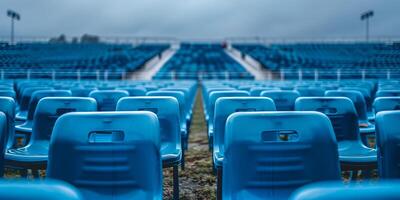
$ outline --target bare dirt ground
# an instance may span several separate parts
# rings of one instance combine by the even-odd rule
[[[188,151],[186,153],[186,165],[184,171],[180,170],[179,174],[180,182],[180,199],[216,199],[216,188],[215,177],[213,174],[213,169],[212,165],[211,154],[208,149],[208,142],[206,130],[206,125],[203,112],[201,93],[198,93],[195,106],[193,109],[193,114],[192,123],[190,128],[189,147]],[[164,199],[172,199],[172,170],[164,170]]]

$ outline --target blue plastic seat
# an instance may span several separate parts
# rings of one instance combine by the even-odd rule
[[[323,97],[325,93],[325,90],[319,87],[299,87],[295,89],[299,92],[300,96],[305,97]]]
[[[32,97],[31,97],[28,109],[26,121],[22,124],[15,126],[15,130],[18,135],[22,134],[22,136],[25,140],[26,141],[22,143],[26,143],[29,138],[30,133],[31,135],[32,129],[34,116],[37,106],[38,102],[43,98],[48,97],[67,97],[71,96],[71,92],[68,90],[41,90],[33,92]]]
[[[240,90],[236,90],[232,91],[214,91],[210,93],[208,102],[209,104],[207,109],[208,113],[206,116],[206,120],[208,123],[208,132],[209,146],[210,150],[212,149],[214,140],[213,137],[213,129],[214,123],[213,125],[214,120],[215,104],[218,99],[218,98],[225,97],[249,97],[250,93],[246,91]]]
[[[16,99],[16,93],[12,90],[0,90],[0,97],[12,97],[10,98]]]
[[[400,182],[395,180],[391,181],[382,181],[371,183],[364,182],[360,183],[355,183],[345,184],[339,181],[333,182],[323,182],[310,184],[300,188],[293,193],[289,199],[292,200],[340,200],[355,200],[353,199],[372,200],[382,199],[389,200],[394,200],[399,199],[400,195],[400,190],[398,189],[400,186]]]
[[[181,141],[183,150],[186,150],[188,147],[188,140],[189,134],[186,121],[185,105],[186,105],[184,93],[180,91],[151,91],[146,93],[147,96],[163,96],[172,97],[176,98],[179,104],[180,117],[181,137]]]
[[[248,113],[242,112],[232,114],[227,121],[225,133],[225,155],[223,165],[223,199],[227,200],[232,199],[287,199],[294,190],[302,186],[313,182],[331,180],[340,180],[340,170],[338,156],[337,145],[333,129],[328,117],[318,112],[292,112],[282,111],[280,112],[252,112]]]
[[[300,95],[299,92],[295,91],[279,90],[274,90],[270,91],[264,91],[259,95],[263,97],[268,97],[274,100],[275,105],[277,110],[280,111],[293,111],[294,109],[294,105],[297,98],[301,96]]]
[[[5,148],[8,149],[12,147],[14,142],[15,128],[14,130],[15,120],[15,100],[9,97],[0,97],[0,112],[2,112],[5,114],[7,123],[6,126],[6,143]]]
[[[122,87],[117,89],[122,90],[124,90],[128,92],[129,94],[129,96],[146,96],[146,92],[147,92],[146,88],[142,87]]]
[[[27,169],[25,168],[33,169],[36,174],[38,169],[42,169],[47,165],[49,144],[55,122],[61,116],[66,113],[73,112],[86,111],[84,112],[96,111],[97,106],[95,100],[91,98],[75,97],[47,97],[40,100],[37,106],[33,121],[32,135],[29,142],[25,147],[8,149],[5,155],[6,165],[10,167]],[[83,123],[78,123],[73,126],[73,128],[78,129],[77,124],[82,127]]]
[[[127,97],[120,99],[117,105],[117,111],[148,111],[152,112],[157,115],[159,123],[160,128],[161,148],[161,154],[163,165],[163,167],[173,167],[174,197],[175,199],[179,199],[179,189],[178,168],[184,158],[183,157],[183,152],[181,144],[180,121],[179,102],[173,97],[160,97],[149,96],[145,97]]]
[[[169,87],[167,88],[161,88],[160,91],[180,91],[184,93],[185,101],[185,111],[186,115],[185,120],[187,125],[186,125],[189,130],[190,128],[191,119],[192,113],[192,108],[193,104],[192,103],[194,100],[192,96],[195,96],[192,94],[191,93],[189,88],[177,87]]]
[[[361,138],[364,144],[368,146],[367,138],[375,135],[375,126],[371,123],[369,122],[367,114],[367,109],[364,97],[362,93],[358,91],[352,90],[327,90],[325,94],[326,97],[346,97],[350,99],[354,104],[358,116],[360,132],[361,134]]]
[[[379,97],[374,100],[373,107],[375,114],[382,111],[396,110],[400,110],[400,97],[396,97],[395,96],[391,97]]]
[[[301,97],[296,102],[296,111],[315,111],[323,113],[328,116],[333,126],[338,143],[339,157],[343,169],[350,170],[369,170],[376,167],[377,158],[377,154],[376,150],[365,146],[362,142],[359,134],[357,114],[354,105],[350,99],[346,97]]]
[[[78,88],[73,88],[69,89],[71,90],[71,95],[74,97],[89,97],[89,94],[93,91],[97,89],[92,88],[76,87]]]
[[[16,115],[15,119],[19,121],[26,121],[27,119],[28,112],[29,106],[31,99],[32,96],[35,91],[46,90],[50,90],[54,88],[48,87],[41,87],[33,86],[35,87],[30,87],[25,89],[21,91],[22,93],[20,96],[19,101],[20,109],[18,113],[16,113]]]
[[[387,179],[400,179],[400,134],[399,125],[400,115],[400,111],[382,111],[377,114],[376,121],[377,142],[378,160],[379,177]]]
[[[260,95],[263,91],[272,90],[280,90],[279,88],[275,88],[263,87],[252,87],[249,92],[250,92],[250,96],[259,97]]]
[[[64,182],[56,180],[35,181],[7,180],[0,180],[0,199],[9,200],[60,200],[58,199],[67,200],[84,200],[82,196],[78,190],[74,187]]]
[[[105,112],[83,113],[69,113],[59,118],[54,128],[50,144],[49,154],[48,177],[65,181],[77,187],[81,192],[85,199],[122,199],[162,199],[162,168],[160,150],[161,143],[158,120],[156,114],[146,111],[134,111],[132,112]],[[77,129],[76,124],[83,124]]]
[[[7,142],[6,144],[8,134],[7,131],[7,119],[6,114],[0,111],[0,151],[1,155],[0,156],[0,175],[2,178],[4,173],[3,169],[4,171],[3,165],[4,167],[4,151],[5,153]]]
[[[214,131],[213,154],[213,160],[216,167],[222,167],[222,165],[224,154],[224,144],[225,126],[227,118],[232,114],[238,112],[248,112],[271,111],[276,111],[274,103],[272,99],[265,97],[220,97],[216,102],[215,108],[214,123]]]
[[[268,111],[276,111],[275,106],[273,100],[269,98],[265,97],[220,97],[216,102],[215,109],[214,122],[214,126],[213,157],[213,161],[214,165],[217,169],[217,187],[218,193],[221,189],[222,173],[222,167],[224,156],[224,144],[225,126],[227,118],[232,114],[236,112],[245,112]]]
[[[124,97],[128,97],[129,95],[130,94],[126,91],[122,90],[94,90],[96,91],[92,91],[89,95],[89,97],[93,98],[97,101],[98,111],[115,111],[118,100]]]
[[[377,98],[378,97],[395,97],[400,96],[400,90],[378,90],[376,93],[375,97]]]

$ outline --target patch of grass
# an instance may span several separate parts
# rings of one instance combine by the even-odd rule
[[[201,92],[200,89],[196,98],[196,102],[193,111],[192,123],[190,128],[189,147],[188,151],[186,153],[186,163],[184,171],[180,170],[179,172],[180,190],[180,199],[216,199],[216,181],[215,183],[216,178],[213,173],[213,169],[211,157],[211,154],[208,149],[208,142],[206,128],[206,124],[203,112]],[[172,199],[172,170],[167,168],[164,172],[164,199]]]

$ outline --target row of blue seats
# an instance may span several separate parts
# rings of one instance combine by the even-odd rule
[[[154,77],[154,79],[192,79],[196,80],[200,79],[204,80],[213,79],[226,79],[226,73],[229,72],[229,79],[253,79],[250,73],[245,70],[242,66],[226,54],[223,47],[218,44],[202,44],[182,43],[178,51],[173,56],[160,70]]]
[[[338,146],[329,117],[318,112],[292,112],[288,111],[274,112],[252,111],[246,112],[240,111],[229,116],[226,125],[223,170],[223,199],[351,199],[365,197],[369,199],[396,199],[400,194],[396,188],[400,185],[400,181],[380,182],[370,184],[344,185],[340,180],[340,175]],[[0,182],[0,197],[9,198],[27,198],[28,193],[30,199],[56,198],[79,199],[162,199],[162,181],[161,166],[159,125],[156,114],[146,111],[136,112],[70,113],[64,115],[57,120],[52,135],[49,152],[48,178],[62,180],[68,183],[50,181],[28,184],[12,182]],[[400,119],[400,111],[386,111],[378,114],[377,121],[380,139],[378,147],[385,156],[380,157],[380,170],[385,174],[384,178],[398,178],[399,172],[397,151],[399,142],[397,129],[393,128],[393,124]],[[6,123],[5,115],[0,113],[0,124],[3,128]],[[73,128],[76,123],[86,123],[79,129]],[[23,187],[27,189],[27,193],[15,192]],[[146,127],[146,134],[141,130],[135,127]],[[326,183],[319,181],[336,181]],[[7,185],[7,192],[3,185]],[[266,98],[267,102],[272,100]]]
[[[400,73],[397,67],[400,65],[400,48],[398,44],[375,43],[299,43],[297,44],[273,44],[268,47],[260,44],[234,44],[233,47],[241,51],[243,57],[249,56],[260,62],[262,66],[274,71],[281,70],[285,71],[285,78],[298,78],[298,69],[303,69],[303,78],[313,78],[315,69],[319,70],[319,77],[327,79],[335,79],[337,70],[340,70],[343,79],[347,78],[350,79],[361,78],[361,70],[367,70],[365,78],[385,78],[387,69],[392,72],[392,77],[398,77]]]
[[[320,182],[306,185],[294,191],[289,200],[330,200],[335,199],[348,200],[359,199],[372,200],[379,199],[396,200],[400,195],[400,191],[397,189],[400,185],[400,181],[383,181],[378,183],[372,184],[358,183],[360,184],[350,184],[344,185],[340,182],[329,181],[331,182]],[[82,200],[87,199],[73,186],[65,182],[53,180],[46,180],[37,182],[33,181],[29,182],[17,181],[18,182],[0,181],[0,198],[5,199],[12,199],[17,200],[21,199],[40,200],[55,200],[59,199],[70,200]],[[150,197],[146,199],[160,199],[157,195],[155,198]],[[119,195],[116,194],[113,199],[118,199]]]
[[[205,114],[208,126],[209,143],[213,153],[213,162],[217,171],[218,195],[222,195],[221,190],[225,181],[222,169],[225,163],[228,140],[227,136],[229,127],[229,121],[233,119],[232,113],[271,111],[271,113],[291,114],[277,111],[314,111],[323,113],[328,116],[336,138],[338,147],[339,160],[343,170],[351,170],[355,177],[358,170],[364,170],[368,173],[377,166],[377,149],[369,146],[366,140],[362,141],[363,136],[375,134],[375,125],[368,121],[364,95],[359,91],[362,84],[355,82],[344,82],[348,87],[342,90],[338,89],[325,91],[321,88],[301,88],[302,96],[298,90],[287,90],[278,87],[289,83],[279,82],[211,82],[203,82],[203,97]],[[382,111],[398,109],[400,104],[399,90],[384,90],[390,86],[383,82],[378,84],[379,89],[373,104],[374,114]],[[290,129],[283,128],[282,131],[268,132],[272,138],[268,139],[290,141],[299,139],[299,133]],[[258,115],[254,120],[241,123],[241,131],[246,130],[246,135],[257,127],[263,127],[267,120]],[[293,124],[298,127],[307,123],[307,119],[290,121],[291,117],[285,116],[286,118],[283,123]],[[278,175],[283,177],[285,173],[293,173],[290,169],[281,169]],[[319,83],[327,86],[332,87],[332,82]],[[248,151],[246,155],[252,155],[257,153]],[[270,87],[259,87],[265,83]],[[315,120],[308,120],[313,123],[320,124]],[[248,90],[244,89],[249,85],[253,85]],[[398,83],[390,83],[394,88]],[[249,128],[243,128],[247,124]],[[274,162],[274,166],[280,164]],[[265,121],[263,125],[261,119]],[[258,133],[263,132],[259,129]]]
[[[84,116],[91,116],[92,120],[85,121],[85,117],[67,125],[60,130],[67,131],[65,137],[69,137],[73,134],[85,134],[80,139],[87,138],[80,144],[89,143],[95,143],[92,150],[88,149],[77,152],[67,152],[64,147],[57,150],[61,155],[54,157],[59,163],[58,169],[72,153],[89,153],[94,150],[106,151],[131,153],[135,152],[135,148],[127,148],[126,143],[119,149],[102,148],[99,143],[118,143],[126,140],[129,134],[132,140],[140,140],[142,136],[146,138],[158,140],[159,157],[161,154],[162,167],[173,167],[174,194],[175,200],[179,195],[178,167],[181,166],[184,170],[184,154],[187,147],[191,113],[196,93],[196,83],[184,81],[176,82],[159,81],[155,82],[119,82],[97,83],[100,87],[103,83],[110,87],[118,87],[126,84],[139,85],[148,90],[143,93],[130,95],[127,90],[95,90],[86,95],[80,96],[73,96],[70,90],[50,89],[42,86],[55,87],[59,84],[69,86],[75,82],[68,81],[55,83],[39,81],[22,81],[14,84],[16,92],[10,87],[11,97],[0,97],[0,112],[4,113],[4,134],[2,132],[4,157],[4,165],[10,168],[23,169],[22,175],[26,177],[26,169],[32,169],[34,176],[38,176],[38,170],[45,169],[47,164],[48,174],[51,174],[51,147],[56,134],[57,121],[67,113],[78,112]],[[111,173],[119,167],[125,168],[127,164],[132,165],[136,163],[118,161],[115,154],[105,152],[99,155],[103,160],[94,160],[90,162],[75,162],[73,158],[69,163],[78,170],[82,167],[95,174],[107,169],[106,164],[114,165],[118,162],[121,166],[109,169]],[[21,116],[21,105],[19,106],[20,114],[15,115],[18,96],[30,99],[25,121],[19,125],[14,126],[14,120],[18,115],[21,121],[25,119]],[[16,144],[15,137],[17,133],[27,135],[27,143],[20,146]],[[21,91],[39,87],[35,84],[43,85],[28,96],[15,94],[27,93]],[[72,181],[74,171],[67,175],[61,170],[63,179]],[[141,118],[150,118],[148,112],[154,113],[156,124],[154,121],[154,117],[150,115],[151,123],[142,122]],[[95,184],[102,185],[102,181],[110,178],[100,177]],[[136,115],[124,113],[128,111],[137,111]],[[110,185],[125,181],[119,180],[114,183],[110,180]],[[68,142],[68,138],[64,138],[60,143]],[[128,185],[135,185],[130,179]],[[12,86],[8,82],[2,86]],[[153,132],[159,134],[156,138],[152,133]],[[155,160],[148,159],[150,164]],[[145,160],[148,158],[144,157],[138,160]],[[95,128],[87,131],[85,128]],[[137,176],[133,173],[128,176]],[[76,124],[80,124],[78,129]],[[78,84],[87,84],[88,82]]]
[[[76,79],[78,70],[80,73],[80,78],[93,79],[97,78],[96,70],[102,72],[108,71],[108,79],[121,79],[122,73],[135,71],[155,56],[160,56],[163,51],[169,48],[169,45],[159,44],[145,44],[134,47],[127,44],[107,44],[103,43],[95,44],[61,44],[39,43],[24,43],[13,45],[7,45],[0,47],[0,69],[3,70],[5,78],[26,78],[28,71],[32,71],[30,74],[31,78],[51,78],[53,75],[53,71],[59,72],[57,77],[61,79]]]

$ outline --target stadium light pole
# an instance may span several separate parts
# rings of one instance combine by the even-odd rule
[[[11,31],[10,40],[10,44],[14,44],[14,20],[18,20],[19,22],[20,18],[20,14],[12,10],[8,10],[7,12],[7,16],[11,18]]]
[[[369,10],[361,14],[361,18],[360,16],[361,21],[366,21],[366,41],[369,41],[369,19],[374,16],[374,12],[373,10]]]

